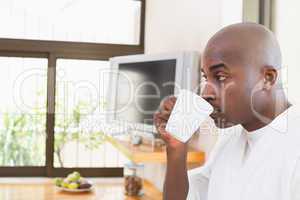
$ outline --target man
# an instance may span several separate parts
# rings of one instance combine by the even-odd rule
[[[158,131],[167,144],[167,169],[164,190],[164,199],[171,200],[195,199],[206,200],[293,200],[300,199],[300,134],[298,126],[300,122],[300,115],[295,106],[289,103],[284,93],[280,75],[281,63],[281,54],[279,46],[272,32],[260,25],[252,23],[241,23],[225,27],[214,35],[208,42],[203,52],[201,70],[205,79],[205,86],[202,91],[201,96],[215,108],[212,117],[216,126],[225,134],[220,134],[217,143],[204,166],[187,172],[186,160],[187,154],[187,144],[181,143],[170,135],[165,129],[165,125],[177,98],[172,97],[162,102],[160,111],[153,116]],[[234,129],[239,131],[226,131]]]

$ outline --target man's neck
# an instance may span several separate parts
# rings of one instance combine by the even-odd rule
[[[246,124],[242,124],[243,127],[249,132],[257,130],[267,125],[272,122],[275,118],[289,108],[291,105],[285,97],[284,100],[278,103],[274,102],[276,101],[271,101],[263,112],[259,113],[253,113],[254,115],[253,120],[250,122]]]

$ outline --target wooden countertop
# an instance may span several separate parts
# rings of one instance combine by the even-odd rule
[[[143,144],[137,146],[133,145],[126,141],[119,140],[111,137],[110,137],[106,139],[129,159],[137,163],[166,163],[166,150],[165,146],[159,147],[152,147],[151,145]],[[192,148],[189,148],[187,159],[187,163],[200,165],[204,164],[205,160],[205,153],[201,151],[196,150]]]
[[[74,193],[61,192],[56,189],[53,183],[53,179],[45,178],[39,180],[41,181],[31,181],[35,179],[17,178],[13,178],[18,181],[11,181],[10,182],[11,178],[0,178],[0,199],[3,200],[158,200],[162,199],[162,193],[155,188],[151,183],[145,181],[144,186],[144,190],[145,194],[140,197],[131,197],[124,195],[123,188],[123,178],[99,178],[95,180],[91,179],[94,182],[95,188],[93,192],[85,193],[80,193],[72,194]]]

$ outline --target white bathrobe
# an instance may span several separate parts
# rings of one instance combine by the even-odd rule
[[[208,160],[204,166],[189,171],[189,193],[187,199],[192,200],[291,200],[300,200],[300,110],[296,106],[292,106],[277,117],[268,125],[250,133],[238,126],[236,127],[221,131],[219,138]]]

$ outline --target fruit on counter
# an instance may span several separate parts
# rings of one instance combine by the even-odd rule
[[[87,189],[91,187],[92,185],[89,183],[83,183],[85,184],[80,184],[79,187],[79,189]]]
[[[55,181],[55,185],[60,187],[62,185],[63,179],[61,178],[55,178],[54,183]]]
[[[65,182],[64,182],[60,185],[62,186],[58,186],[61,187],[68,188],[68,186],[69,184]]]
[[[85,178],[81,177],[80,178],[78,181],[79,182],[82,184],[88,183],[88,182]]]
[[[80,184],[73,182],[69,184],[68,187],[70,189],[76,189],[80,186],[78,185]]]
[[[85,179],[86,178],[81,177],[80,173],[75,171],[67,176],[67,177],[63,179],[64,178],[56,178],[55,177],[54,182],[56,186],[71,189],[87,189],[93,186]]]
[[[80,175],[77,171],[77,173],[73,172],[73,173],[68,175],[67,177],[68,181],[72,182],[76,182],[77,181],[80,179]]]

